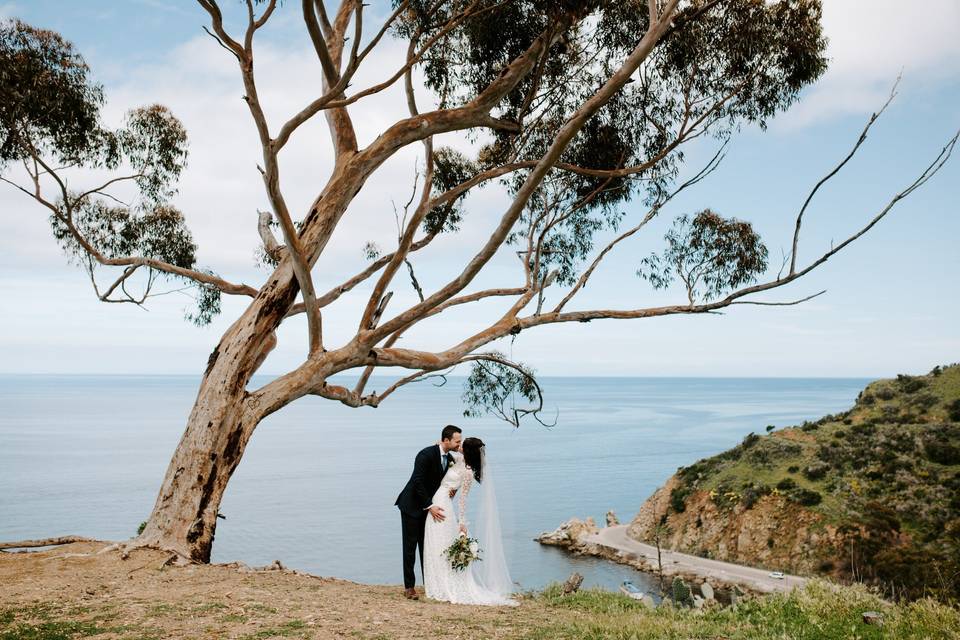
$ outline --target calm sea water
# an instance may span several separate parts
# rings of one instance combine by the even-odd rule
[[[750,432],[762,433],[767,425],[787,426],[849,407],[867,379],[544,378],[550,411],[559,410],[558,424],[549,430],[533,422],[515,429],[494,419],[463,419],[459,379],[437,389],[428,382],[407,387],[377,409],[352,409],[317,398],[305,398],[261,423],[223,499],[213,554],[214,562],[238,560],[257,566],[280,559],[285,565],[318,574],[369,583],[398,584],[401,580],[399,515],[392,502],[408,478],[416,451],[436,441],[442,425],[452,422],[485,441],[495,475],[507,554],[514,579],[524,588],[537,588],[580,570],[588,584],[613,588],[626,578],[649,585],[647,576],[605,561],[574,558],[532,540],[572,516],[602,518],[609,508],[628,521],[646,498],[678,468],[731,447]],[[0,376],[0,541],[73,534],[109,539],[126,539],[149,514],[168,461],[180,437],[199,382],[191,376]],[[384,381],[373,380],[370,389],[385,388]]]

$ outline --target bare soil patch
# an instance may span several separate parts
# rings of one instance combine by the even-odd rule
[[[406,639],[435,638],[510,638],[522,635],[524,629],[543,621],[544,606],[530,598],[519,607],[474,607],[403,598],[400,587],[373,586],[286,570],[248,571],[233,565],[195,565],[183,567],[165,565],[168,554],[148,549],[134,550],[125,561],[118,551],[98,552],[108,544],[88,541],[36,552],[0,553],[0,637],[50,637],[61,626],[65,637],[130,638],[387,638]],[[37,633],[45,624],[53,631],[46,636]]]

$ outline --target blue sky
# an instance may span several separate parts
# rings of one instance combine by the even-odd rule
[[[809,188],[847,152],[871,112],[880,106],[898,73],[904,72],[899,96],[875,128],[860,154],[813,202],[800,249],[801,262],[828,248],[864,223],[927,164],[960,124],[960,6],[953,0],[927,2],[924,21],[902,21],[901,3],[890,0],[826,0],[825,20],[833,66],[824,79],[764,132],[751,128],[735,138],[719,171],[677,201],[641,236],[617,253],[594,277],[577,306],[625,308],[679,300],[680,291],[653,292],[633,275],[641,257],[658,248],[672,217],[708,206],[725,215],[751,220],[776,258],[789,243],[794,217]],[[547,375],[732,376],[880,376],[927,370],[935,364],[960,360],[959,213],[960,156],[866,236],[807,279],[763,298],[784,301],[827,289],[826,295],[794,307],[738,307],[722,315],[600,322],[538,329],[496,346]],[[191,136],[191,159],[175,203],[186,213],[200,248],[200,262],[232,280],[257,284],[267,275],[253,266],[257,242],[255,210],[266,206],[255,167],[259,154],[233,59],[202,32],[205,14],[194,2],[0,0],[0,14],[58,31],[75,43],[108,93],[107,119],[118,123],[125,109],[153,102],[166,103],[184,121]],[[0,185],[0,373],[200,373],[210,351],[244,302],[225,297],[223,314],[212,326],[198,329],[181,320],[188,299],[178,292],[152,300],[147,309],[98,303],[83,272],[65,263],[39,207],[5,185]],[[362,268],[361,246],[369,239],[389,248],[394,229],[391,201],[406,200],[417,155],[414,150],[391,161],[364,189],[315,270],[322,291]],[[257,60],[268,115],[276,123],[311,98],[316,67],[294,3],[285,2],[259,40]],[[506,199],[493,188],[472,196],[463,232],[414,260],[426,288],[438,285],[489,232]],[[284,185],[294,206],[305,207],[319,189],[329,164],[324,126],[308,125],[282,158]],[[453,343],[480,319],[491,318],[500,307],[486,306],[426,322],[405,339],[405,347],[440,348]],[[354,107],[362,142],[404,112],[402,96],[391,90]],[[281,330],[279,346],[264,366],[265,373],[281,373],[298,364],[305,350],[305,324],[295,320]],[[324,318],[330,343],[351,333],[369,289],[360,289]],[[498,255],[476,286],[513,286],[519,277],[514,257]],[[392,69],[398,50],[392,42],[357,82],[357,87],[377,81]],[[415,295],[398,276],[394,310]],[[702,146],[689,155],[692,170],[713,152]],[[630,215],[642,215],[638,205],[627,208]]]

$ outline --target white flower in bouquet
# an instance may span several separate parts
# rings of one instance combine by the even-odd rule
[[[469,537],[462,532],[445,551],[447,557],[452,568],[457,571],[462,571],[466,569],[472,561],[480,560],[480,550],[477,540]]]

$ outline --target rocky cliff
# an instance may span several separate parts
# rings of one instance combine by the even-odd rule
[[[849,411],[760,436],[751,434],[737,447],[679,470],[645,502],[628,529],[630,537],[652,543],[659,529],[662,544],[671,549],[736,563],[807,574],[821,574],[872,582],[898,594],[960,597],[960,366],[937,367],[926,376],[902,376],[869,384]]]

